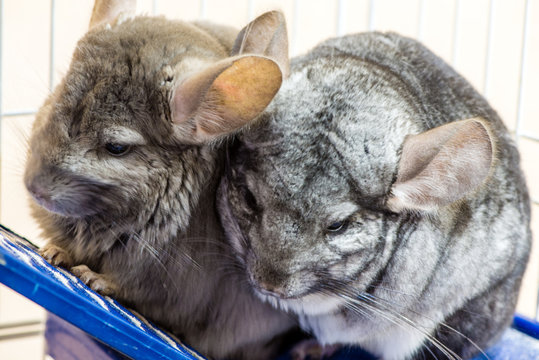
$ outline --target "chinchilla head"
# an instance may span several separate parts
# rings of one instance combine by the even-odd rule
[[[219,141],[256,117],[272,99],[287,72],[286,37],[282,14],[275,12],[266,13],[251,23],[236,38],[227,35],[237,32],[227,28],[204,24],[193,24],[151,17],[127,17],[123,15],[134,2],[117,2],[97,1],[88,33],[79,41],[66,76],[38,112],[31,136],[24,182],[35,203],[35,214],[45,223],[75,223],[98,224],[112,233],[150,224],[174,234],[188,225],[189,216],[200,194],[212,181],[218,155]]]
[[[398,302],[398,312],[421,303],[425,312],[438,319],[446,313],[433,308],[446,304],[447,313],[509,272],[521,273],[529,239],[526,189],[518,167],[518,157],[499,119],[480,96],[460,77],[430,52],[414,41],[391,34],[371,33],[330,40],[292,63],[291,75],[262,117],[263,125],[241,135],[241,142],[230,155],[229,165],[219,190],[221,218],[234,248],[258,294],[278,306],[309,315],[330,313],[348,307],[370,319],[371,310],[355,306],[359,296],[376,296]],[[471,280],[467,269],[485,267]],[[503,251],[516,242],[516,251],[509,256]],[[495,239],[498,243],[493,251],[488,244]],[[510,202],[503,193],[512,193]]]

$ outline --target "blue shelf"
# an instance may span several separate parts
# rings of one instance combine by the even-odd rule
[[[80,280],[68,272],[52,266],[37,254],[31,243],[2,227],[0,231],[0,282],[45,308],[52,313],[74,325],[97,339],[129,357],[140,359],[205,359],[194,351],[183,345],[164,332],[122,306],[110,297],[104,297],[92,291]]]

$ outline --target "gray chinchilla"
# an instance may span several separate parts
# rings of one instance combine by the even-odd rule
[[[231,243],[258,295],[275,306],[298,314],[303,329],[312,332],[321,344],[358,345],[384,359],[456,359],[472,357],[497,340],[511,320],[530,247],[529,199],[516,148],[498,115],[472,87],[448,65],[416,41],[390,33],[366,33],[328,40],[292,62],[291,75],[261,118],[261,126],[241,135],[241,142],[230,154],[230,164],[219,190],[219,212]]]
[[[173,333],[206,356],[231,359],[270,359],[278,350],[282,334],[292,328],[294,322],[289,315],[277,311],[254,295],[226,242],[215,211],[215,192],[223,167],[225,137],[257,117],[275,95],[288,71],[286,26],[282,14],[275,12],[264,13],[239,33],[230,28],[204,23],[188,23],[144,16],[131,18],[118,14],[132,11],[133,1],[96,1],[89,31],[79,42],[66,76],[38,112],[31,137],[24,182],[33,199],[33,212],[49,242],[40,252],[53,264],[69,268],[96,291],[113,296]]]

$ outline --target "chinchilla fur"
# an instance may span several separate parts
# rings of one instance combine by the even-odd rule
[[[206,356],[223,359],[269,359],[279,350],[283,334],[294,326],[295,320],[265,303],[253,294],[224,237],[215,209],[215,192],[222,169],[225,143],[221,140],[242,125],[228,114],[241,111],[242,102],[215,101],[226,99],[226,86],[249,63],[249,76],[260,72],[262,77],[250,81],[249,116],[264,108],[277,90],[287,66],[275,63],[262,41],[271,41],[273,51],[283,39],[280,58],[287,59],[286,29],[281,13],[273,12],[261,16],[240,33],[230,28],[204,23],[188,23],[157,17],[125,17],[107,13],[118,8],[117,3],[97,0],[90,31],[79,41],[67,74],[39,111],[32,131],[25,174],[25,184],[33,198],[33,212],[48,242],[41,254],[52,263],[70,269],[95,290],[114,297],[171,332]],[[263,90],[253,103],[259,81],[270,82],[259,85]],[[240,120],[245,123],[252,119],[246,116]]]
[[[358,345],[386,360],[409,359],[465,359],[481,352],[498,339],[511,321],[530,247],[530,204],[516,146],[498,115],[467,81],[418,42],[392,33],[367,33],[330,39],[292,62],[291,75],[262,116],[261,126],[243,134],[237,147],[229,153],[229,167],[219,189],[219,211],[230,241],[258,295],[276,307],[297,313],[304,329],[313,333],[321,344]]]

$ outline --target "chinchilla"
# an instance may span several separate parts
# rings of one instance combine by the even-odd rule
[[[530,247],[530,210],[528,194],[514,142],[497,114],[466,80],[418,42],[392,33],[367,33],[326,40],[309,53],[292,61],[291,75],[261,118],[261,126],[241,135],[241,143],[230,152],[228,169],[218,192],[218,208],[233,247],[259,297],[278,307],[296,312],[304,329],[312,332],[321,344],[357,345],[386,360],[397,359],[460,359],[479,354],[499,337],[511,320]]]
[[[217,25],[166,20],[161,17],[129,17],[122,15],[132,10],[133,2],[96,1],[89,32],[78,42],[68,73],[38,112],[31,136],[24,182],[33,199],[33,212],[49,242],[40,251],[49,262],[69,268],[93,289],[105,295],[111,295],[173,333],[206,356],[231,359],[271,358],[278,349],[279,341],[272,340],[290,329],[295,324],[289,315],[277,311],[254,295],[225,240],[215,210],[215,193],[223,166],[225,137],[256,118],[271,100],[288,72],[287,35],[283,16],[278,11],[263,14],[239,32]]]

